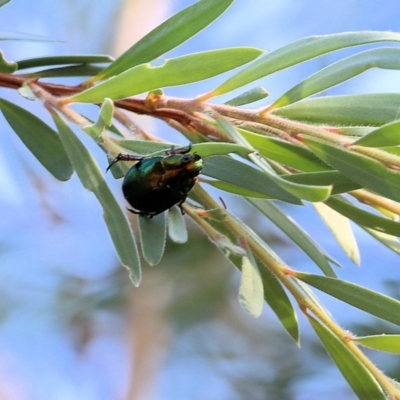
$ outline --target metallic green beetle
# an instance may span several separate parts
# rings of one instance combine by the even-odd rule
[[[189,192],[196,183],[203,166],[203,159],[197,154],[188,154],[191,149],[190,144],[188,147],[177,149],[173,147],[162,156],[149,157],[126,154],[119,154],[110,164],[106,170],[119,161],[139,161],[130,168],[125,177],[122,185],[122,189],[124,196],[127,201],[134,209],[127,209],[135,214],[138,214],[150,218],[167,210],[177,204],[180,208],[183,215],[182,203],[183,205]]]

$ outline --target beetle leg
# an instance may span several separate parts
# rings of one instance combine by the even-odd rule
[[[188,146],[176,149],[174,145],[172,145],[170,150],[166,150],[165,152],[165,156],[166,155],[184,154],[188,153],[191,151],[192,143],[188,143],[190,144]]]
[[[186,200],[186,195],[185,197],[182,201],[181,200],[178,204],[179,209],[180,207],[181,215],[185,215],[185,212],[182,206],[183,206],[183,205]]]
[[[116,163],[120,161],[139,161],[145,158],[144,156],[140,156],[128,154],[123,154],[121,153],[117,155],[117,156],[109,165],[106,170],[106,172]]]
[[[128,211],[136,215],[138,215],[151,219],[155,216],[159,214],[157,213],[148,213],[141,211],[137,211],[133,209],[127,208]]]

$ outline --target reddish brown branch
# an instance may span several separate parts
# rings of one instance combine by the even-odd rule
[[[340,143],[343,139],[326,128],[283,119],[275,115],[261,112],[263,110],[250,110],[224,105],[212,104],[193,99],[184,99],[151,94],[146,99],[130,98],[115,101],[114,106],[138,114],[147,115],[161,119],[169,123],[173,121],[191,132],[196,131],[212,140],[232,141],[225,132],[215,125],[214,121],[220,116],[226,117],[233,125],[244,127],[249,130],[278,137],[296,144],[301,145],[298,134],[307,134]],[[0,87],[5,87],[13,89],[17,89],[32,81],[41,89],[56,98],[66,98],[85,90],[86,88],[80,85],[76,86],[69,86],[44,82],[22,75],[0,73]]]

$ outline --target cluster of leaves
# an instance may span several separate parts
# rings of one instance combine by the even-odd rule
[[[105,56],[71,56],[39,58],[12,62],[0,59],[0,85],[18,89],[22,95],[41,99],[53,117],[56,131],[27,110],[0,98],[0,109],[12,128],[47,170],[60,180],[68,180],[75,170],[84,187],[96,195],[103,208],[103,215],[121,263],[129,269],[132,282],[138,286],[141,277],[139,256],[135,238],[125,214],[109,189],[97,163],[68,125],[67,120],[78,126],[99,144],[111,159],[121,152],[145,155],[163,154],[173,144],[161,142],[137,128],[135,138],[128,138],[123,128],[133,126],[133,120],[122,109],[161,118],[186,136],[193,143],[192,150],[204,158],[205,164],[201,181],[225,191],[242,196],[297,244],[321,270],[324,275],[314,275],[291,270],[258,235],[215,201],[199,183],[191,193],[184,210],[204,231],[213,242],[242,273],[239,301],[251,315],[259,316],[266,301],[295,342],[300,342],[296,312],[287,292],[298,302],[325,347],[359,398],[370,399],[400,398],[400,389],[370,362],[359,349],[359,345],[400,354],[400,335],[353,337],[337,326],[313,292],[311,286],[382,319],[400,325],[400,301],[337,278],[332,265],[337,263],[299,226],[282,211],[274,200],[299,205],[310,201],[351,259],[358,263],[358,251],[349,220],[354,222],[394,252],[399,253],[400,175],[399,94],[386,94],[310,97],[372,68],[400,69],[400,48],[382,47],[360,52],[328,66],[287,91],[272,104],[256,110],[245,109],[240,106],[264,99],[268,93],[258,86],[223,104],[214,104],[207,100],[242,87],[268,75],[330,52],[354,46],[384,42],[400,42],[400,34],[387,32],[356,32],[304,38],[266,55],[261,50],[252,48],[231,48],[207,51],[170,59],[157,66],[148,64],[195,35],[223,13],[234,0],[199,0],[153,30],[115,61]],[[174,242],[183,243],[188,239],[184,219],[176,207],[152,219],[138,217],[142,255],[150,265],[157,264],[162,259],[167,233]],[[163,95],[161,88],[198,82],[244,65],[249,64],[208,93],[189,100],[172,98]],[[71,108],[72,103],[102,103],[98,120],[94,123]],[[39,77],[90,76],[78,87],[41,83]],[[129,167],[121,163],[111,169],[115,177],[122,177]],[[148,92],[146,100],[126,98]],[[368,208],[359,206],[353,199],[368,204]]]

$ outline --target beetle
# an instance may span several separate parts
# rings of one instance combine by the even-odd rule
[[[177,149],[173,146],[165,152],[163,156],[140,156],[120,153],[108,166],[107,171],[116,163],[120,161],[139,161],[130,168],[125,176],[122,186],[122,190],[125,198],[133,209],[127,208],[131,212],[146,217],[151,218],[169,209],[175,205],[178,205],[183,216],[184,212],[182,206],[186,199],[188,194],[197,181],[203,166],[203,159],[197,154],[188,154],[191,150],[191,145]]]

